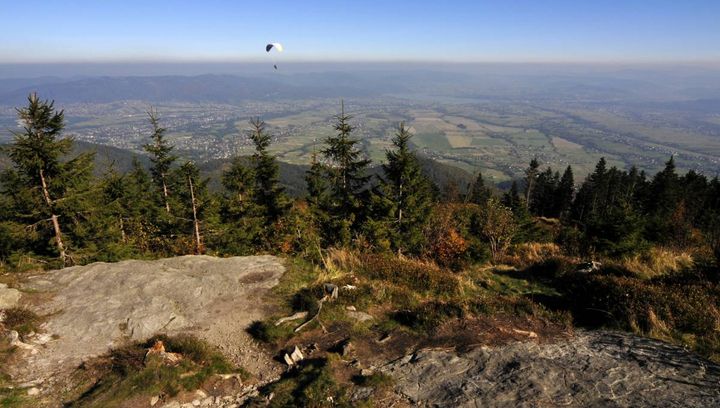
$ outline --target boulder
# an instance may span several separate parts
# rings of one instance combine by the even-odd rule
[[[16,306],[21,298],[21,292],[18,290],[13,288],[9,288],[6,284],[0,283],[0,309],[8,309]]]

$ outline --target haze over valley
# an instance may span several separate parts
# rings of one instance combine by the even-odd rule
[[[548,64],[368,64],[286,64],[280,72],[264,73],[260,64],[211,65],[182,70],[160,65],[154,70],[142,65],[101,66],[82,76],[20,78],[18,70],[0,66],[9,77],[0,81],[0,142],[10,142],[10,130],[17,129],[15,107],[22,105],[30,91],[55,100],[58,107],[66,110],[68,132],[78,140],[117,147],[141,154],[150,132],[146,112],[151,106],[157,109],[179,153],[198,162],[249,154],[252,148],[246,132],[248,118],[262,116],[274,137],[272,149],[280,161],[296,164],[309,164],[310,156],[333,131],[331,124],[342,99],[354,122],[363,149],[373,161],[382,161],[397,123],[403,120],[415,135],[413,143],[421,155],[474,173],[479,170],[496,184],[520,176],[526,163],[533,157],[557,169],[571,164],[581,178],[590,171],[601,156],[623,169],[634,164],[651,174],[660,169],[669,156],[674,155],[679,167],[714,174],[720,169],[720,68],[710,65],[683,66],[661,65],[604,66]],[[195,74],[199,69],[218,73]],[[171,74],[156,75],[161,69]],[[42,73],[42,67],[35,67],[34,72]],[[69,75],[72,65],[64,67]],[[107,76],[104,72],[124,74]]]

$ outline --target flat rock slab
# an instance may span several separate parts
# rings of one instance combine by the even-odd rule
[[[32,278],[29,284],[31,289],[51,291],[54,295],[50,301],[40,306],[39,313],[50,316],[43,328],[46,333],[55,337],[25,359],[24,365],[17,374],[23,381],[39,381],[41,376],[48,380],[61,370],[76,367],[83,361],[129,341],[140,341],[159,333],[191,332],[209,340],[220,340],[213,343],[223,349],[241,350],[252,355],[255,350],[240,347],[233,342],[249,345],[251,338],[243,331],[253,320],[265,317],[263,296],[268,289],[276,285],[284,270],[279,258],[268,256],[218,258],[207,256],[184,256],[151,261],[132,260],[115,263],[97,263],[54,271]],[[258,356],[235,356],[238,363],[263,360]]]
[[[21,292],[16,289],[10,288],[5,284],[0,283],[0,309],[8,309],[16,306],[21,298]]]
[[[607,332],[580,332],[576,337],[553,344],[539,344],[532,342],[517,343],[497,348],[479,348],[464,354],[439,350],[422,350],[387,365],[383,370],[397,380],[397,391],[419,406],[497,407],[578,406],[589,407],[720,407],[720,366],[682,349],[662,342],[623,333]]]

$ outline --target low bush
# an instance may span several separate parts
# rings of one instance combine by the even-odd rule
[[[143,343],[137,343],[113,350],[103,360],[99,369],[100,375],[93,385],[74,401],[66,402],[63,406],[104,407],[120,406],[124,401],[136,396],[165,394],[172,396],[183,390],[191,391],[199,388],[215,374],[226,373],[238,373],[246,380],[250,375],[244,370],[233,365],[220,353],[204,342],[191,336],[183,335],[172,337],[162,335],[154,337]],[[157,361],[146,361],[145,357],[148,349],[158,340],[163,342],[167,352],[179,353],[183,358],[175,365],[170,365]]]
[[[571,309],[577,323],[586,326],[609,326],[663,338],[682,340],[683,336],[690,334],[703,341],[712,343],[716,353],[720,350],[720,344],[714,341],[720,328],[720,290],[717,285],[690,275],[684,277],[672,276],[646,280],[626,276],[569,274],[562,278],[561,283],[567,305]]]
[[[269,385],[262,390],[263,395],[274,394],[269,403],[269,407],[310,407],[314,408],[333,407],[352,407],[348,400],[344,388],[337,383],[333,375],[332,362],[327,359],[310,359],[304,361],[296,368],[285,374],[280,380]]]
[[[424,303],[413,309],[400,310],[392,314],[392,318],[399,323],[416,330],[425,331],[432,331],[445,321],[455,318],[461,318],[466,315],[465,306],[459,303],[430,301]]]
[[[272,322],[272,318],[265,321],[255,321],[247,328],[247,332],[255,339],[265,343],[277,345],[282,341],[290,338],[293,334],[293,329],[288,324],[284,324],[277,326]]]
[[[4,326],[5,330],[12,330],[17,331],[22,338],[32,332],[39,332],[39,326],[42,320],[40,316],[28,309],[19,307],[14,307],[9,309],[5,309],[3,312],[5,317],[0,326]]]
[[[519,267],[524,267],[546,261],[546,260],[560,257],[562,254],[562,250],[556,243],[546,243],[531,242],[527,243],[522,243],[512,246],[507,254],[502,258],[501,263],[512,265]]]
[[[362,257],[359,273],[369,279],[386,281],[395,284],[404,286],[418,292],[431,293],[442,296],[454,296],[460,294],[461,286],[458,277],[450,271],[442,269],[434,265],[414,260],[402,259],[396,257],[380,255],[369,255]]]

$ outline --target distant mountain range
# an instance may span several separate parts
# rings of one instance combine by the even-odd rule
[[[248,100],[320,98],[327,97],[359,97],[368,96],[394,89],[365,82],[354,81],[351,76],[340,74],[329,74],[322,77],[309,76],[297,81],[289,81],[287,77],[272,78],[268,76],[245,77],[229,75],[167,76],[98,77],[70,80],[63,80],[52,78],[41,78],[34,82],[30,80],[0,80],[0,105],[23,106],[29,93],[36,92],[44,98],[51,99],[65,103],[106,103],[124,100],[140,100],[152,102],[195,102],[236,103]]]

